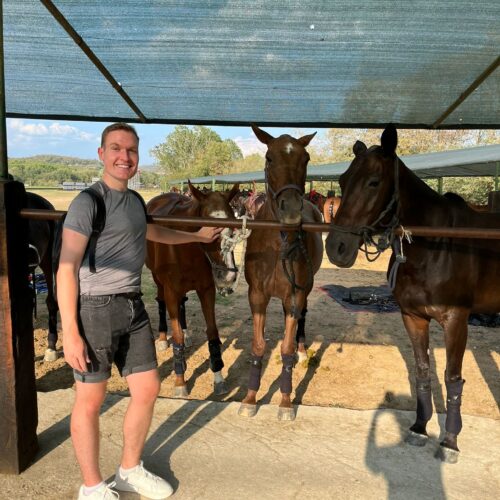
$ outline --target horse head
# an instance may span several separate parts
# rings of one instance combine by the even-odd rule
[[[215,284],[218,290],[226,289],[235,283],[237,275],[237,269],[235,263],[233,251],[221,247],[221,241],[231,237],[233,231],[229,228],[225,228],[221,234],[221,238],[209,244],[202,244],[205,253],[212,267],[212,272]],[[229,192],[223,192],[213,191],[203,192],[195,187],[188,181],[190,191],[193,198],[197,201],[199,206],[198,215],[201,217],[235,219],[234,213],[230,203],[239,191],[239,184],[235,184]]]
[[[397,131],[393,125],[389,125],[384,131],[381,138],[381,146],[373,146],[368,149],[364,143],[357,141],[353,147],[354,158],[346,172],[341,175],[339,181],[342,193],[342,198],[331,229],[326,240],[325,249],[330,261],[340,267],[351,267],[355,262],[360,246],[383,226],[387,227],[389,222],[396,212],[398,203],[395,177],[399,167],[395,152],[397,144]]]
[[[252,124],[252,128],[258,140],[267,145],[265,172],[267,188],[267,197],[271,203],[272,211],[279,221],[286,224],[296,224],[301,222],[302,215],[304,187],[306,179],[307,167],[310,158],[308,153],[305,149],[315,135],[315,133],[296,139],[288,135],[283,135],[276,138]]]

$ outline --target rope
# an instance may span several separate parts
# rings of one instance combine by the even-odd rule
[[[236,246],[240,243],[242,243],[242,249],[240,266],[238,268],[237,276],[234,284],[230,287],[224,289],[224,294],[228,294],[232,293],[236,290],[240,280],[241,275],[244,273],[246,248],[248,239],[252,231],[246,228],[248,217],[246,214],[241,217],[242,221],[242,225],[241,229],[235,229],[232,233],[232,238],[230,229],[222,231],[221,240],[221,253],[225,261],[227,255],[235,250]]]

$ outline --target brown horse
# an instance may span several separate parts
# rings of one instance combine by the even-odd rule
[[[280,387],[282,395],[278,416],[281,420],[292,420],[295,416],[290,397],[292,390],[292,371],[295,358],[295,333],[297,329],[297,343],[304,354],[304,325],[308,295],[312,289],[314,276],[321,264],[323,248],[320,234],[300,231],[282,232],[272,229],[253,229],[247,244],[245,263],[245,274],[249,287],[249,300],[253,318],[253,333],[252,358],[248,391],[239,410],[240,415],[253,416],[256,412],[256,395],[260,385],[262,361],[265,349],[264,331],[267,305],[272,297],[281,298],[285,317],[285,331],[281,349],[283,365]],[[252,127],[257,138],[267,146],[265,170],[267,185],[266,201],[257,214],[256,219],[276,220],[286,224],[297,224],[303,221],[321,222],[321,215],[313,205],[303,199],[306,171],[309,155],[305,149],[315,134],[305,136],[298,139],[285,135],[275,138],[256,127]]]
[[[174,393],[175,397],[185,397],[188,393],[184,375],[186,369],[184,333],[179,320],[180,311],[186,293],[191,290],[196,290],[207,326],[206,332],[210,354],[210,367],[214,374],[214,394],[225,394],[227,389],[221,370],[224,366],[221,355],[221,344],[215,318],[215,299],[216,287],[220,290],[226,290],[235,282],[237,273],[232,252],[222,255],[220,240],[209,244],[200,244],[194,243],[179,245],[168,245],[147,241],[146,265],[151,271],[158,290],[158,299],[164,301],[171,321],[174,357],[174,368],[176,376]],[[192,199],[176,193],[167,193],[153,198],[147,205],[148,214],[157,216],[174,215],[197,217],[234,218],[229,202],[239,189],[237,184],[229,193],[213,192],[204,193],[189,183]],[[178,227],[186,231],[195,231],[194,227]],[[166,333],[160,334],[160,340],[166,341]],[[227,228],[223,234],[232,232]]]
[[[403,321],[413,346],[416,365],[416,387],[417,409],[416,420],[407,439],[411,444],[424,445],[427,437],[426,426],[432,414],[432,404],[429,353],[429,323],[432,318],[443,327],[446,350],[445,382],[447,393],[447,411],[444,437],[436,456],[446,461],[455,462],[458,457],[457,437],[462,427],[460,409],[463,384],[462,366],[467,337],[467,322],[470,312],[500,312],[500,240],[476,240],[438,237],[434,238],[414,237],[412,244],[404,244],[403,240],[394,236],[394,228],[400,225],[500,228],[500,215],[476,213],[457,195],[440,196],[408,169],[396,155],[397,133],[393,126],[388,126],[382,135],[381,146],[368,148],[358,140],[353,149],[355,157],[349,168],[341,177],[342,201],[326,243],[326,251],[330,260],[339,267],[351,267],[355,260],[361,244],[372,241],[373,234],[381,234],[378,243],[379,250],[392,245],[393,252],[388,271],[389,282],[394,286],[394,295],[401,309]]]
[[[323,206],[323,214],[324,222],[328,224],[332,222],[337,212],[341,202],[341,198],[336,196],[332,196],[327,198],[326,199]]]
[[[56,346],[58,338],[57,325],[57,317],[58,307],[54,292],[54,287],[52,261],[52,255],[54,235],[54,221],[34,220],[30,219],[28,224],[29,232],[29,266],[34,276],[37,265],[41,268],[45,277],[47,288],[47,296],[46,303],[48,310],[49,325],[48,338],[48,345],[44,357],[44,361],[55,361],[57,358]],[[54,206],[46,199],[34,193],[27,192],[27,208],[50,210],[54,210]]]

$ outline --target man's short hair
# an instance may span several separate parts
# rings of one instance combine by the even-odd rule
[[[117,122],[119,123],[114,123],[106,127],[103,131],[101,137],[101,147],[104,147],[106,138],[109,133],[115,131],[119,130],[123,130],[132,133],[136,138],[139,144],[139,137],[135,128],[127,123],[121,122]]]

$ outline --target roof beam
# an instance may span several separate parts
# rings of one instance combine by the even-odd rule
[[[432,128],[437,128],[458,106],[485,80],[497,69],[500,64],[500,55],[474,80],[474,81],[443,114],[432,124]]]
[[[148,120],[138,107],[123,89],[120,83],[115,80],[115,79],[100,60],[94,53],[81,37],[54,4],[51,0],[40,0],[41,2],[47,9],[62,27],[70,36],[113,87],[126,102],[129,106],[139,118],[141,122],[146,123]]]

